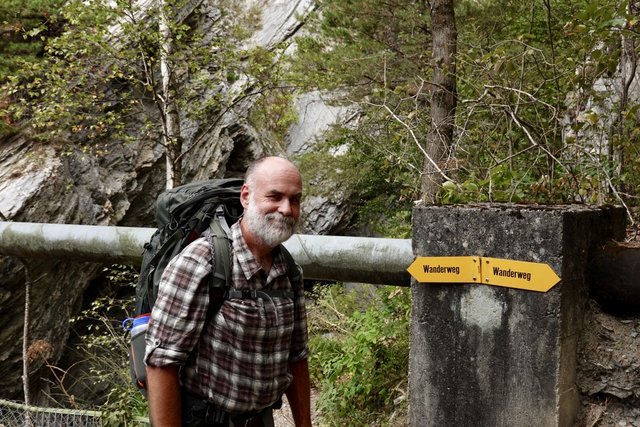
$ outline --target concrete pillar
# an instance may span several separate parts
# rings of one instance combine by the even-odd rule
[[[574,205],[553,207],[487,204],[446,207],[416,207],[413,220],[414,256],[478,256],[543,263],[548,264],[562,280],[546,293],[480,284],[436,284],[412,282],[411,344],[409,382],[411,426],[465,427],[572,426],[580,401],[575,384],[577,347],[588,290],[586,276],[590,248],[612,238],[623,239],[625,227],[625,211],[618,208],[592,208]]]

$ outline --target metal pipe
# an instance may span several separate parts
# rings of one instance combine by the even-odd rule
[[[385,284],[410,286],[410,275],[406,270],[413,261],[412,244],[411,239],[394,239],[336,236],[307,235],[295,234],[284,244],[304,270],[304,276],[310,279],[379,284]]]
[[[400,285],[409,286],[410,276],[406,270],[413,260],[411,239],[392,239],[357,237],[308,235],[296,234],[284,244],[303,269],[306,279]],[[83,225],[0,222],[0,254],[25,258],[45,258],[106,263],[140,264],[142,256],[143,247],[156,229],[149,228]]]
[[[27,223],[13,222],[0,222],[0,253],[25,258],[51,258],[65,260],[132,264],[140,263],[144,244],[150,237],[155,230],[146,228],[58,224]]]

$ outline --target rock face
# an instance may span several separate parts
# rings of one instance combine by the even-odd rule
[[[582,395],[582,404],[580,410],[580,418],[575,425],[588,426],[603,426],[640,425],[640,317],[627,315],[621,317],[608,314],[593,302],[588,305],[578,356],[579,375],[576,382]]]
[[[98,225],[153,226],[153,209],[156,196],[164,188],[164,159],[158,142],[149,140],[135,144],[106,146],[102,153],[88,153],[65,146],[33,144],[26,136],[19,135],[0,143],[0,212],[9,221]],[[39,379],[48,377],[47,364],[55,364],[60,358],[69,335],[69,319],[78,313],[84,293],[102,266],[50,260],[18,260],[2,256],[0,263],[2,273],[0,293],[0,397],[22,399],[22,338],[25,292],[25,266],[33,283],[31,291],[31,319],[29,326],[30,342],[38,344],[31,347],[30,376],[33,402],[44,402],[44,382]],[[218,126],[211,128],[196,123],[183,135],[187,143],[197,137],[201,142],[190,151],[183,163],[184,181],[229,176],[240,176],[250,161],[263,153],[259,132],[249,127],[236,110],[233,117],[223,117]],[[314,6],[310,0],[287,2],[275,0],[259,1],[247,0],[245,9],[261,7],[262,24],[249,43],[270,47],[291,36],[302,26],[300,18]],[[305,131],[298,126],[292,145],[298,147],[306,145],[318,137],[317,133]],[[337,220],[324,222],[316,231],[327,232],[338,222],[347,220],[343,213]],[[214,1],[203,0],[198,7],[215,9]],[[325,117],[325,127],[338,116]],[[242,111],[246,112],[252,105],[246,105]]]
[[[331,105],[331,95],[314,91],[303,94],[297,98],[295,105],[297,112],[298,122],[291,127],[288,134],[290,142],[287,150],[288,154],[294,156],[305,152],[312,148],[318,136],[330,130],[333,124],[338,123],[344,126],[355,126],[360,112],[352,106]],[[309,234],[327,234],[331,230],[340,234],[345,231],[351,219],[352,211],[352,194],[346,194],[349,190],[339,190],[340,187],[323,181],[324,186],[331,189],[330,196],[324,196],[315,195],[306,198],[303,208],[303,230]],[[336,152],[333,156],[339,156],[341,152]]]
[[[2,172],[0,183],[0,212],[11,221],[46,223],[94,224],[107,225],[121,224],[132,225],[136,220],[148,222],[151,196],[161,181],[162,171],[154,167],[158,160],[145,147],[113,146],[105,155],[95,156],[78,151],[61,154],[57,147],[34,145],[22,137],[17,137],[0,145],[0,161]],[[77,313],[84,293],[91,280],[101,270],[101,265],[45,260],[26,259],[23,264],[18,260],[2,257],[2,283],[0,287],[0,344],[0,391],[5,397],[19,398],[22,391],[21,378],[21,354],[22,328],[24,317],[25,280],[26,268],[32,281],[29,334],[31,343],[38,342],[41,351],[32,346],[31,378],[33,390],[42,390],[39,378],[48,375],[42,368],[46,363],[54,364],[60,356],[69,335],[69,319]]]
[[[55,148],[36,149],[21,137],[0,145],[0,161],[3,173],[0,192],[0,205],[4,216],[13,221],[41,223],[95,224],[108,225],[116,224],[131,225],[151,224],[149,209],[152,204],[152,196],[162,184],[162,174],[154,172],[145,156],[145,150],[117,147],[106,156],[96,157],[78,152],[63,156],[57,155]],[[21,398],[22,388],[21,382],[22,364],[21,346],[23,333],[26,267],[32,281],[29,331],[31,344],[36,342],[47,351],[36,352],[33,346],[31,368],[32,390],[43,390],[40,378],[49,376],[44,364],[55,364],[59,358],[69,335],[69,319],[77,314],[85,291],[93,278],[101,269],[101,265],[45,260],[27,259],[23,262],[2,256],[0,266],[3,271],[0,288],[0,395],[9,398]],[[35,402],[40,401],[38,393],[33,396]]]

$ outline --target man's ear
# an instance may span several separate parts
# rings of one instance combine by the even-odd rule
[[[248,206],[249,202],[249,189],[248,184],[244,183],[241,188],[240,193],[240,200],[242,205],[245,210]]]

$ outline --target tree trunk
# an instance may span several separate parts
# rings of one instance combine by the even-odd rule
[[[619,75],[620,81],[619,85],[620,89],[620,95],[619,110],[616,127],[611,131],[617,133],[617,138],[611,138],[609,138],[609,151],[612,163],[617,165],[616,172],[617,177],[621,177],[626,171],[627,167],[623,144],[632,142],[633,137],[630,133],[626,121],[626,115],[629,104],[629,99],[632,92],[633,94],[633,86],[638,86],[635,82],[638,68],[638,55],[636,47],[636,37],[638,26],[636,20],[629,18],[626,25],[626,31],[621,32],[621,36],[622,50],[620,60]],[[640,3],[634,0],[630,0],[627,6],[627,10],[629,17],[636,17],[640,16]],[[630,188],[625,188],[621,185],[620,191],[625,192],[629,192]],[[618,142],[614,144],[614,139]]]
[[[29,359],[28,350],[30,343],[29,329],[31,317],[31,285],[32,285],[30,272],[27,260],[21,259],[25,273],[25,293],[24,312],[23,335],[23,347],[22,351],[23,363],[23,378],[22,376],[24,399],[25,404],[30,405],[31,401],[29,370]]]
[[[182,150],[182,142],[180,134],[180,126],[178,109],[175,99],[175,91],[173,79],[173,71],[169,60],[174,50],[174,42],[168,22],[164,0],[158,0],[159,12],[160,50],[160,68],[162,80],[162,111],[164,128],[163,133],[166,161],[166,188],[169,189],[181,183],[181,168],[178,160]]]
[[[435,196],[442,183],[442,175],[440,171],[446,170],[446,159],[449,154],[453,139],[454,120],[456,105],[456,58],[457,32],[455,23],[454,0],[432,0],[431,5],[433,76],[432,82],[431,125],[427,137],[425,150],[427,154],[423,165],[422,188],[422,197],[424,202],[431,204],[435,202]]]

